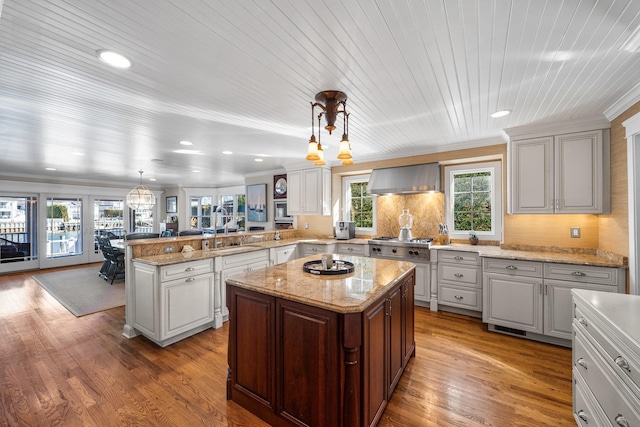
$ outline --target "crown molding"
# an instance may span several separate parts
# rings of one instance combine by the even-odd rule
[[[640,83],[638,83],[626,94],[612,105],[604,111],[604,115],[606,116],[608,120],[612,121],[623,113],[630,108],[640,100]]]
[[[608,129],[612,126],[610,122],[604,115],[599,116],[568,121],[546,122],[504,129],[504,132],[508,135],[510,140],[516,140],[555,135],[593,130]]]

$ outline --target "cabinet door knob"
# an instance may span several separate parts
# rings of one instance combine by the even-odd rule
[[[515,270],[519,269],[515,266],[513,265],[509,265],[505,267],[506,269],[511,270]]]
[[[623,415],[620,414],[615,417],[615,420],[618,425],[622,427],[629,427],[629,423]]]
[[[631,372],[630,366],[629,365],[625,359],[621,356],[619,356],[615,359],[615,363],[620,367],[628,371],[629,372]]]
[[[586,414],[584,410],[579,410],[577,413],[578,417],[582,420],[586,422],[588,422],[588,419]]]
[[[579,358],[576,363],[580,366],[584,368],[584,369],[588,369],[587,367],[587,363],[583,358]]]
[[[583,317],[579,317],[578,320],[579,323],[586,327],[588,326],[586,319]]]
[[[186,267],[184,271],[186,272],[193,271],[196,269],[193,267],[187,267],[187,269]]]
[[[185,279],[185,282],[192,282],[196,280],[196,279],[192,277],[188,277],[190,278]]]
[[[571,275],[580,277],[585,276],[586,276],[586,274],[582,272],[578,271],[575,271],[571,273]]]
[[[453,275],[458,278],[462,278],[463,276],[464,275],[460,273],[457,273]]]

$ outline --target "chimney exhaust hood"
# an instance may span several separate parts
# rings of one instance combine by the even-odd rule
[[[438,163],[430,163],[425,164],[377,169],[372,171],[367,188],[367,192],[374,195],[397,194],[411,194],[431,192],[440,192],[440,167]]]

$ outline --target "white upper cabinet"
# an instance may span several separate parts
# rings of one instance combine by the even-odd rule
[[[288,210],[290,215],[330,215],[331,195],[331,174],[329,169],[319,167],[317,168],[292,171],[287,171],[288,181],[288,188],[287,192]]]
[[[519,214],[548,213],[584,213],[595,214],[608,213],[610,209],[609,188],[610,184],[609,173],[609,129],[513,140],[510,144],[510,213]]]

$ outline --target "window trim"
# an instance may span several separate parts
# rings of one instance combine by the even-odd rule
[[[341,217],[345,220],[350,220],[351,216],[350,189],[350,184],[354,182],[364,182],[368,183],[370,178],[370,174],[361,174],[359,175],[346,175],[342,177],[342,202]],[[375,234],[377,229],[377,197],[371,194],[372,200],[372,228],[356,227],[355,231],[358,234]],[[341,220],[339,217],[337,220]]]
[[[475,232],[480,239],[484,240],[497,241],[502,242],[503,236],[504,213],[503,210],[503,194],[502,161],[491,161],[479,163],[454,165],[445,166],[444,170],[445,186],[445,221],[450,232],[449,237],[453,239],[469,239],[469,232],[455,232],[453,225],[453,174],[484,172],[488,171],[492,173],[492,184],[491,195],[493,232],[479,231]]]

